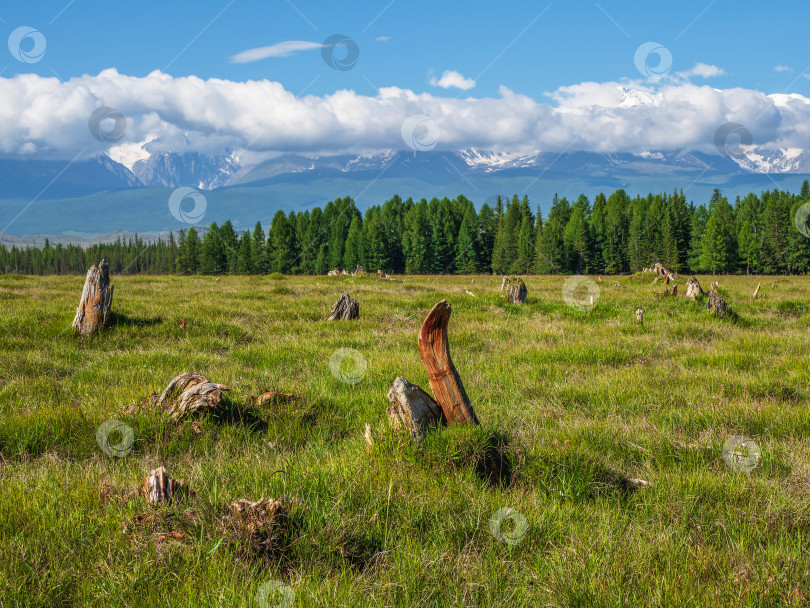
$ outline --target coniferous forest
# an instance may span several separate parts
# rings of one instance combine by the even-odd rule
[[[361,213],[349,196],[303,212],[276,213],[268,232],[257,222],[253,230],[237,233],[230,221],[199,231],[193,227],[148,243],[139,237],[84,248],[79,245],[0,248],[0,272],[28,274],[82,274],[99,259],[106,258],[113,274],[261,274],[275,272],[287,274],[324,274],[335,268],[415,274],[528,273],[547,274],[636,272],[658,261],[674,272],[800,274],[810,272],[810,239],[800,232],[794,219],[799,208],[810,202],[810,188],[806,179],[798,194],[775,190],[729,202],[717,189],[705,204],[688,203],[682,191],[631,198],[622,189],[590,200],[583,194],[573,201],[555,196],[547,216],[533,210],[527,197],[498,198],[492,205],[483,204],[477,212],[472,202],[464,197],[414,201],[396,196]]]

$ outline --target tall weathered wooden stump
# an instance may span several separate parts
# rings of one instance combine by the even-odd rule
[[[355,300],[351,298],[348,294],[344,293],[332,307],[331,309],[331,313],[328,319],[329,321],[340,320],[354,320],[359,318],[359,303]]]
[[[479,425],[478,420],[466,393],[463,384],[450,356],[447,331],[452,306],[443,299],[431,309],[422,325],[419,335],[419,352],[429,376],[429,381],[436,401],[441,407],[448,422],[458,422]]]
[[[113,287],[109,282],[109,265],[103,258],[100,263],[91,267],[87,273],[82,295],[72,326],[77,331],[86,336],[95,333],[107,325],[110,315],[111,305],[113,297]]]
[[[527,289],[524,282],[521,278],[515,277],[503,276],[501,291],[500,295],[509,302],[516,305],[520,305],[524,303],[527,297]]]

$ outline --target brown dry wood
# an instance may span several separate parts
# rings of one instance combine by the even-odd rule
[[[450,357],[447,329],[451,312],[451,305],[442,299],[430,311],[424,321],[419,334],[419,351],[429,376],[429,380],[436,401],[441,407],[448,422],[458,422],[478,425],[479,423],[459,375]]]
[[[157,403],[161,407],[167,409],[173,418],[177,419],[186,413],[216,409],[222,402],[222,393],[230,389],[225,385],[211,382],[201,373],[193,371],[178,375],[172,380],[160,396]]]
[[[113,293],[113,286],[109,284],[109,265],[103,258],[100,263],[91,267],[87,273],[81,298],[72,325],[75,330],[85,336],[93,334],[106,326],[109,320]]]
[[[336,303],[332,306],[330,315],[328,319],[329,321],[340,320],[353,320],[359,318],[359,303],[347,294],[347,293],[343,293]]]
[[[387,414],[393,429],[405,428],[411,431],[416,440],[421,440],[425,435],[427,428],[431,425],[446,424],[446,420],[442,409],[434,399],[418,386],[401,377],[397,377],[392,384],[387,395],[387,400],[393,404],[387,408]]]
[[[755,299],[757,298],[761,285],[761,281],[757,286],[754,292],[752,297]]]

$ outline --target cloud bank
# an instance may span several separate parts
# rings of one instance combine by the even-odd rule
[[[800,95],[772,94],[739,88],[721,89],[680,80],[652,83],[648,81],[586,82],[558,88],[542,102],[501,87],[497,97],[459,98],[415,92],[397,87],[381,88],[376,96],[366,96],[347,89],[321,96],[310,95],[298,98],[279,83],[265,80],[240,82],[192,77],[174,77],[157,71],[139,79],[108,69],[95,76],[86,75],[66,81],[29,74],[0,79],[0,156],[7,158],[48,158],[71,159],[107,151],[123,156],[146,145],[150,151],[199,152],[209,154],[236,152],[246,159],[254,155],[257,160],[282,153],[324,154],[363,153],[389,149],[406,149],[401,129],[410,116],[424,115],[434,122],[438,150],[472,146],[507,152],[561,151],[630,152],[691,149],[717,155],[713,136],[720,125],[735,121],[752,132],[754,145],[810,149],[810,100]],[[104,105],[126,116],[126,131],[114,141],[101,142],[87,126],[91,115]],[[110,131],[111,125],[102,122],[100,129]]]

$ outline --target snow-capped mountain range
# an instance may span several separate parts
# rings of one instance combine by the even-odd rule
[[[463,161],[459,168],[474,174],[492,174],[509,170],[551,167],[564,160],[578,158],[581,162],[577,170],[597,170],[612,166],[656,165],[674,167],[708,167],[713,165],[728,168],[730,161],[741,170],[753,173],[771,174],[778,173],[798,174],[810,173],[810,152],[795,148],[777,149],[750,147],[729,158],[676,151],[647,151],[635,154],[627,153],[580,153],[560,154],[551,152],[526,154],[490,151],[471,147],[442,152],[421,152],[386,150],[375,154],[311,157],[288,155],[254,165],[241,165],[237,155],[206,156],[196,153],[154,153],[132,165],[131,170],[107,156],[99,157],[98,163],[131,186],[168,187],[190,186],[200,190],[212,190],[223,187],[263,180],[287,174],[317,173],[326,170],[333,170],[344,174],[383,170],[399,156],[405,158],[417,156],[432,161],[442,158]],[[410,165],[425,165],[421,161]]]
[[[684,189],[688,197],[698,203],[706,201],[716,187],[729,197],[781,187],[798,192],[804,173],[810,173],[810,153],[797,149],[773,150],[750,147],[738,159],[692,151],[653,150],[639,153],[549,152],[513,153],[469,147],[455,150],[388,150],[377,153],[312,157],[288,154],[250,166],[233,153],[212,156],[198,154],[137,151],[117,160],[106,155],[76,162],[0,160],[0,232],[11,235],[108,234],[118,230],[152,233],[186,227],[169,210],[167,201],[176,187],[190,187],[203,192],[208,204],[200,225],[231,219],[238,229],[249,228],[258,220],[266,225],[277,211],[311,208],[343,196],[353,196],[360,210],[396,195],[417,199],[464,195],[478,205],[495,195],[527,194],[545,213],[555,193],[572,198],[584,193],[591,198],[597,193],[623,188],[633,195]]]

